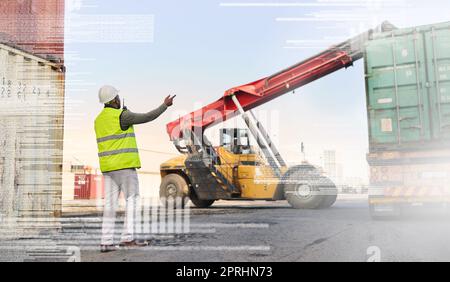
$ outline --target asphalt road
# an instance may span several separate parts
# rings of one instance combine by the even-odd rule
[[[269,203],[263,202],[237,202],[233,203],[221,202],[208,209],[192,209],[190,219],[191,233],[156,238],[151,246],[135,249],[120,250],[112,253],[102,254],[92,249],[81,251],[81,261],[173,261],[180,262],[215,261],[220,262],[253,261],[257,262],[272,261],[293,261],[297,262],[308,261],[351,261],[362,262],[370,260],[381,261],[450,261],[450,219],[437,214],[430,214],[383,221],[374,221],[370,218],[366,199],[362,198],[340,199],[333,208],[326,210],[299,210],[291,209],[286,202]]]

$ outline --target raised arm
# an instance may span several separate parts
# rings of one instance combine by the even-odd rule
[[[160,116],[166,111],[168,107],[172,106],[174,97],[168,96],[165,100],[163,104],[157,108],[147,113],[134,113],[128,110],[124,110],[120,118],[120,123],[122,130],[127,130],[130,126],[134,125],[147,123],[152,121],[156,119]]]

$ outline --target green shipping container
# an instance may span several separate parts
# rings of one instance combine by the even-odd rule
[[[366,66],[366,85],[370,143],[371,151],[431,148],[435,149],[450,145],[450,22],[440,24],[404,29],[400,29],[390,32],[374,34],[372,39],[367,45],[365,60]]]

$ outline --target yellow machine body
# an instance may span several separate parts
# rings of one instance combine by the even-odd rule
[[[240,195],[233,199],[252,200],[277,200],[276,193],[280,180],[276,175],[273,170],[259,154],[234,154],[222,147],[216,148],[219,157],[221,165],[217,165],[216,168],[227,180],[240,190]],[[185,163],[187,156],[181,155],[165,162],[161,166],[161,176],[163,179],[166,175],[175,173],[189,179],[190,172]],[[288,168],[282,168],[283,174]]]

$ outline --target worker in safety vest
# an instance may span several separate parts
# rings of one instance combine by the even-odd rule
[[[118,205],[120,192],[122,192],[126,200],[126,212],[124,226],[120,246],[124,247],[143,246],[149,245],[145,242],[140,241],[135,238],[135,214],[138,203],[139,195],[139,185],[136,169],[140,168],[141,164],[133,125],[146,123],[155,120],[171,106],[175,97],[168,96],[160,107],[150,112],[142,114],[133,113],[125,108],[121,109],[121,102],[118,90],[111,86],[103,86],[99,91],[99,99],[100,103],[104,104],[104,108],[95,120],[95,130],[98,147],[98,153],[100,164],[100,168],[104,176],[105,190],[105,197],[101,245],[101,252],[108,252],[116,250],[113,239],[116,216],[116,209]]]

